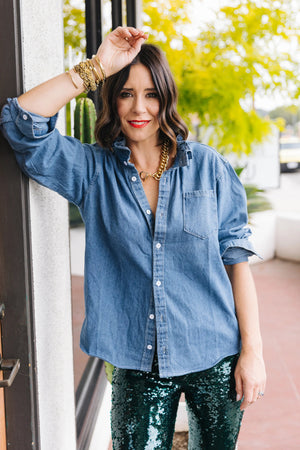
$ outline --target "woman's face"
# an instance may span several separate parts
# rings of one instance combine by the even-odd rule
[[[117,100],[117,109],[121,124],[121,129],[126,138],[128,144],[146,142],[152,145],[158,145],[159,126],[158,117],[160,105],[157,92],[152,79],[151,74],[148,68],[141,64],[135,64],[130,69],[129,76],[120,93]]]

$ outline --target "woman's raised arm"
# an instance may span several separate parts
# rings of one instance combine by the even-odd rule
[[[47,117],[51,117],[55,114],[73,98],[77,96],[85,90],[84,83],[78,73],[71,69],[70,74],[66,73],[61,74],[39,85],[27,92],[21,95],[18,99],[20,106],[27,111]],[[118,27],[108,35],[98,49],[96,56],[100,60],[105,73],[107,77],[117,72],[127,65],[133,60],[140,50],[142,44],[147,39],[147,35],[143,31],[130,27]]]

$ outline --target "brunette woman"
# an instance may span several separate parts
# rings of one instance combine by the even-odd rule
[[[110,362],[115,366],[112,385],[112,436],[114,449],[171,449],[177,408],[181,392],[185,393],[189,417],[189,448],[193,450],[204,449],[234,450],[244,409],[263,396],[265,388],[265,376],[256,293],[247,258],[254,253],[249,238],[245,192],[232,167],[216,150],[201,144],[187,141],[188,129],[176,111],[177,90],[167,62],[161,50],[153,45],[143,44],[147,37],[142,31],[130,27],[115,29],[100,46],[96,56],[76,66],[69,72],[48,81],[15,99],[9,99],[2,112],[1,127],[15,152],[20,167],[31,178],[57,192],[79,207],[86,226],[85,293],[86,315],[81,334],[81,347],[86,353]],[[64,137],[55,129],[56,115],[60,108],[84,90],[94,89],[101,84],[102,107],[96,125],[96,145],[87,145],[69,137]]]

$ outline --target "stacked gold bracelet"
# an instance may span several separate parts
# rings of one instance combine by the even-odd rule
[[[88,59],[83,62],[81,62],[73,67],[74,72],[78,73],[78,74],[83,81],[84,89],[85,87],[85,92],[94,91],[96,90],[98,86],[103,84],[106,78],[104,69],[99,58],[93,55],[93,59]],[[101,77],[96,67],[95,60],[100,68]],[[71,77],[71,79],[75,87],[77,87],[76,85]],[[67,73],[71,76],[70,72]]]
[[[104,83],[106,79],[106,75],[102,64],[100,60],[97,56],[98,55],[93,55],[92,58],[95,59],[100,68],[102,75],[102,79],[103,83]]]

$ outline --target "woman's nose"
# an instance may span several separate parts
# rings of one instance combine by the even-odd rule
[[[136,96],[134,100],[133,107],[134,112],[136,113],[140,113],[145,112],[146,108],[145,104],[145,100],[144,100],[143,96]]]

